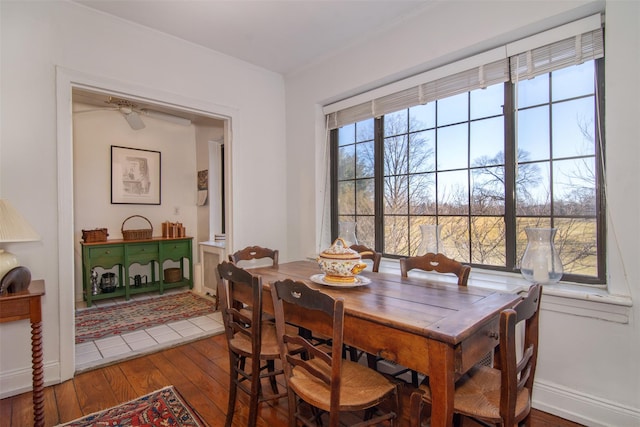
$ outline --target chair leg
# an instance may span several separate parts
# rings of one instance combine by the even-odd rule
[[[374,354],[367,353],[367,363],[369,368],[375,370],[377,370],[377,363],[378,359],[377,356],[373,355]]]
[[[418,388],[419,384],[417,371],[413,371],[412,369],[411,373],[412,379],[412,384],[414,388]]]
[[[230,377],[229,392],[227,413],[225,421],[225,427],[231,427],[234,414],[236,399],[237,395],[238,379],[238,369],[241,363],[239,357],[235,354],[230,351],[229,353],[230,365]]]
[[[279,392],[275,372],[275,364],[274,360],[267,360],[267,368],[269,375],[269,379],[273,393],[277,395]]]
[[[260,364],[260,360],[251,360],[251,384],[249,400],[249,413],[248,418],[247,427],[252,427],[256,426],[258,409],[261,395]]]
[[[422,396],[423,396],[423,392],[419,390],[412,393],[410,397],[410,414],[409,412],[410,420],[410,427],[420,427],[421,425],[422,412],[424,404]]]

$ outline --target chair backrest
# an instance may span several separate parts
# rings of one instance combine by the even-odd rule
[[[228,344],[230,344],[235,334],[243,334],[251,343],[251,358],[258,361],[261,349],[261,339],[262,293],[263,293],[261,276],[254,275],[230,262],[224,261],[217,266],[218,275],[217,290],[219,299],[221,303],[221,311]]]
[[[329,426],[338,425],[340,396],[344,314],[344,302],[342,298],[334,298],[317,290],[312,289],[302,282],[287,279],[272,283],[271,289],[278,335],[284,337],[280,340],[281,356],[287,381],[292,375],[292,369],[299,366],[322,382],[329,386],[331,391],[330,399]],[[324,351],[301,336],[287,334],[285,330],[285,319],[288,310],[294,311],[299,308],[318,311],[318,321],[332,327],[333,333],[330,353]],[[318,359],[328,366],[327,372],[322,372],[309,362],[314,359]]]
[[[241,266],[249,266],[249,263],[242,263],[242,261],[248,261],[261,260],[266,258],[270,258],[273,266],[277,266],[278,264],[279,251],[258,246],[248,246],[229,255],[229,260],[234,263]]]
[[[537,284],[531,286],[526,296],[511,309],[502,311],[500,317],[500,342],[498,354],[499,358],[496,362],[496,367],[501,370],[501,390],[500,413],[505,425],[514,425],[522,420],[515,419],[516,404],[518,393],[524,388],[528,389],[530,399],[532,390],[537,361],[538,345],[539,309],[541,294],[541,285]],[[520,322],[524,322],[524,343],[522,357],[518,359],[516,347],[516,327]]]
[[[401,273],[402,277],[407,277],[410,270],[415,269],[419,269],[425,271],[435,271],[441,273],[454,273],[458,278],[458,286],[467,286],[467,283],[471,267],[447,257],[441,253],[428,253],[424,255],[405,258],[400,258]]]
[[[351,249],[359,253],[362,259],[368,259],[373,261],[372,272],[378,272],[382,256],[382,254],[364,245],[355,244],[350,246],[350,250]]]

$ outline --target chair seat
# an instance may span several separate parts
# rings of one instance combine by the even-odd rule
[[[457,381],[454,399],[454,406],[457,413],[495,423],[501,423],[500,410],[501,371],[490,367],[476,365],[464,376]],[[530,398],[528,388],[523,388],[517,395],[515,413],[517,421],[523,419],[530,410]],[[426,401],[431,402],[431,391],[428,385],[424,384],[419,387],[425,392],[423,397]]]
[[[262,359],[274,359],[280,357],[280,352],[275,324],[271,320],[262,321],[261,356]],[[236,333],[233,338],[229,341],[229,346],[235,350],[242,353],[248,357],[251,355],[251,341],[247,335],[240,333]],[[297,328],[287,325],[287,332],[293,334],[297,333]]]
[[[342,360],[340,402],[340,410],[347,411],[375,406],[388,394],[395,390],[396,386],[381,374],[367,367],[348,360]],[[299,397],[313,406],[325,411],[330,411],[330,398],[331,390],[329,386],[300,367],[294,367],[289,384]],[[331,367],[316,357],[309,363],[329,377],[331,374]]]

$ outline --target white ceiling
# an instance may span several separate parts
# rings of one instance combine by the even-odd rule
[[[263,0],[72,0],[77,3],[174,36],[237,58],[284,75],[297,71],[346,47],[357,45],[375,34],[402,24],[403,20],[437,0],[283,0],[279,1]]]

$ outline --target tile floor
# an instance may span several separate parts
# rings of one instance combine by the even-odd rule
[[[75,348],[75,360],[76,372],[82,371],[137,356],[198,339],[207,336],[223,332],[222,318],[220,312],[215,312],[208,315],[174,322],[116,336],[99,339],[94,341],[77,344]],[[104,306],[124,303],[124,299],[96,301],[95,306]],[[152,298],[154,295],[139,295],[132,299],[141,299]],[[76,310],[86,309],[77,306]]]

